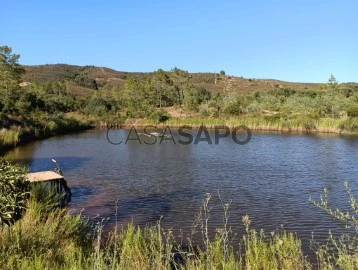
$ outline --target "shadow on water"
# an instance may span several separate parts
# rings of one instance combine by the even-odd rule
[[[73,200],[72,200],[73,202],[77,201],[75,200],[74,199],[78,198],[78,200],[83,198],[84,197],[89,196],[93,196],[97,194],[98,193],[98,189],[96,192],[96,188],[92,187],[90,187],[82,185],[75,185],[70,187],[72,192]]]
[[[193,189],[183,190],[185,189],[163,194],[150,194],[133,198],[124,199],[120,199],[117,201],[110,201],[102,202],[97,204],[95,200],[92,199],[86,206],[83,212],[86,215],[96,213],[101,213],[101,215],[95,216],[94,219],[99,221],[103,219],[106,220],[105,224],[105,228],[109,230],[114,227],[116,223],[124,226],[133,221],[134,224],[141,226],[149,224],[154,224],[163,218],[165,220],[170,218],[172,213],[175,209],[177,202],[183,200],[183,198],[194,197],[201,199],[201,191]],[[75,196],[87,196],[96,193],[96,191],[85,187],[74,187],[73,190]],[[198,200],[198,205],[200,205],[200,200]]]

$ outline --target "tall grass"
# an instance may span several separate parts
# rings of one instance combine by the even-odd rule
[[[283,232],[279,233],[275,232],[268,236],[262,230],[258,232],[249,228],[250,220],[248,216],[244,216],[243,221],[245,225],[247,234],[243,237],[245,252],[244,257],[246,269],[293,269],[309,269],[311,266],[302,253],[301,246],[301,241],[295,237],[292,233]]]
[[[171,230],[163,229],[159,220],[155,225],[148,225],[143,228],[138,227],[131,223],[120,229],[116,227],[107,234],[103,232],[103,222],[95,223],[79,215],[73,215],[65,209],[54,209],[51,203],[43,200],[48,197],[33,193],[26,213],[23,218],[12,226],[0,227],[0,269],[7,269],[104,269],[145,269],[174,269],[231,270],[314,269],[358,269],[357,239],[344,237],[336,239],[331,235],[331,245],[321,245],[317,250],[318,265],[312,265],[302,252],[301,241],[292,233],[278,230],[267,234],[262,230],[258,231],[250,227],[251,221],[247,215],[242,218],[246,231],[241,237],[234,237],[228,222],[230,203],[222,203],[223,211],[223,225],[217,229],[214,236],[210,237],[208,231],[210,220],[210,194],[203,201],[203,205],[197,217],[195,224],[202,236],[202,242],[194,246],[189,236],[189,244],[185,246],[178,244]],[[322,201],[314,203],[334,216],[347,221],[356,228],[357,221],[355,217],[327,207],[326,196],[322,196]],[[357,211],[357,202],[347,185],[353,212]],[[238,245],[240,246],[239,251],[233,248]]]
[[[350,209],[346,211],[343,211],[330,205],[328,199],[328,190],[325,189],[319,201],[311,200],[314,204],[326,212],[335,219],[342,221],[344,226],[351,229],[351,230],[337,237],[330,232],[328,243],[318,246],[317,252],[318,262],[321,269],[345,269],[349,270],[358,269],[358,221],[357,217],[358,211],[358,198],[353,193],[347,182],[345,182],[344,185],[347,192]]]
[[[1,145],[6,146],[15,146],[18,144],[19,140],[20,130],[18,129],[1,129],[0,132],[0,147]]]
[[[17,125],[14,125],[8,128],[2,128],[0,131],[0,153],[5,150],[16,146],[20,143],[43,138],[54,135],[61,134],[87,129],[91,127],[89,123],[80,119],[70,117],[66,117],[62,115],[57,115],[47,116],[43,114],[39,114],[38,118],[30,119],[22,119],[22,122],[17,122]]]
[[[143,125],[169,126],[176,127],[187,125],[195,127],[206,126],[210,128],[217,126],[222,126],[224,125],[232,128],[236,126],[244,125],[253,130],[291,131],[302,132],[314,132],[337,133],[358,133],[358,118],[315,118],[308,115],[300,115],[288,117],[280,114],[274,115],[259,115],[246,115],[235,117],[229,117],[225,118],[221,117],[216,118],[204,117],[178,118],[172,118],[163,123],[159,123],[150,119],[141,119],[134,122],[127,122],[128,124]]]
[[[72,215],[64,209],[53,209],[49,203],[40,202],[33,196],[28,205],[28,210],[22,219],[10,227],[1,227],[0,232],[0,261],[1,269],[130,269],[204,269],[239,269],[303,269],[307,265],[301,253],[301,243],[290,233],[279,233],[268,237],[249,228],[248,218],[244,219],[247,229],[247,233],[240,242],[244,248],[239,254],[234,251],[231,235],[231,229],[227,225],[229,206],[224,204],[224,224],[222,228],[218,228],[216,235],[211,239],[208,234],[208,225],[210,213],[209,203],[210,197],[204,200],[204,205],[198,220],[201,225],[201,232],[203,236],[203,243],[195,247],[191,245],[184,247],[177,243],[171,231],[163,229],[159,221],[154,225],[141,228],[131,224],[119,231],[116,228],[107,235],[102,232],[102,222],[95,224],[79,215]]]

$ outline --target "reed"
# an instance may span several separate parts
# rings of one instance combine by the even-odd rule
[[[260,115],[246,115],[238,117],[217,118],[203,117],[177,118],[171,118],[162,124],[150,119],[138,119],[135,121],[128,121],[124,124],[131,125],[135,125],[139,126],[152,125],[160,127],[170,126],[171,127],[178,127],[186,125],[196,127],[205,126],[209,128],[213,128],[216,126],[226,126],[233,128],[237,126],[244,125],[253,130],[283,131],[286,132],[307,132],[314,133],[318,132],[327,133],[358,133],[358,118],[315,118],[308,115],[290,116],[290,117],[279,115],[272,115],[268,116]]]
[[[0,147],[1,145],[6,146],[16,146],[19,142],[20,129],[3,129],[1,130],[0,131]]]

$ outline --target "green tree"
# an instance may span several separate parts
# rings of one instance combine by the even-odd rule
[[[94,89],[94,90],[98,90],[98,86],[96,80],[92,79],[89,78],[87,73],[79,73],[74,79],[74,81],[77,85]]]
[[[208,101],[211,99],[211,93],[203,87],[199,88],[194,87],[192,84],[188,84],[184,89],[185,93],[184,103],[186,107],[187,107],[191,109],[198,110],[201,103]]]
[[[182,70],[176,67],[171,70],[171,77],[173,81],[175,91],[176,91],[178,99],[178,103],[180,106],[181,108],[184,98],[184,89],[188,84],[189,81],[191,77],[188,71]]]
[[[0,94],[3,98],[3,110],[10,113],[14,113],[14,105],[15,101],[19,98],[20,83],[22,74],[26,71],[17,63],[21,55],[17,54],[13,54],[11,48],[7,46],[0,46]]]
[[[323,85],[322,86],[322,87],[327,93],[330,97],[330,100],[328,106],[330,107],[330,111],[333,119],[335,116],[335,108],[334,106],[336,93],[339,91],[339,85],[335,77],[331,74],[329,79],[327,83]]]
[[[124,104],[127,110],[127,117],[145,117],[149,115],[153,111],[156,106],[156,100],[155,89],[151,86],[151,82],[149,78],[140,79],[136,78],[130,78],[126,80],[123,93],[124,93]]]
[[[175,100],[173,89],[173,81],[172,81],[170,76],[166,72],[161,69],[159,69],[153,73],[151,77],[151,82],[156,91],[157,100],[159,101],[159,107],[160,109],[163,105],[166,106],[170,106],[174,104],[174,98]]]

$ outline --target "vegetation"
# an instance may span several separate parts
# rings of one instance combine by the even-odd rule
[[[0,241],[0,261],[1,269],[193,269],[310,269],[358,269],[358,249],[357,235],[358,229],[356,215],[358,211],[357,199],[353,194],[347,183],[345,184],[348,194],[352,212],[344,212],[329,206],[326,189],[320,201],[311,201],[316,205],[337,219],[352,227],[351,233],[335,238],[331,232],[329,244],[319,245],[316,251],[318,264],[312,264],[302,252],[301,242],[293,233],[278,230],[269,234],[250,228],[251,221],[248,216],[243,216],[242,220],[247,232],[238,238],[228,224],[230,204],[222,202],[223,214],[223,226],[217,229],[213,237],[209,237],[208,228],[210,221],[210,193],[204,200],[191,234],[188,238],[188,244],[182,245],[177,242],[172,232],[161,227],[160,221],[153,225],[148,225],[143,228],[137,227],[133,224],[121,229],[116,227],[108,233],[104,233],[102,221],[97,222],[84,217],[80,214],[74,215],[68,209],[56,207],[59,197],[54,195],[51,190],[41,185],[33,188],[29,194],[29,187],[24,178],[25,168],[2,161],[0,167],[1,210]],[[202,243],[193,242],[193,236],[197,233],[202,235]],[[11,221],[7,218],[6,213],[10,213]],[[10,198],[6,204],[4,198]],[[240,249],[234,249],[238,244]]]
[[[302,269],[309,265],[301,252],[301,242],[291,233],[279,232],[266,237],[263,232],[259,233],[249,227],[249,217],[244,217],[247,233],[241,242],[243,246],[243,252],[239,253],[234,252],[230,230],[226,224],[218,230],[216,236],[210,240],[207,235],[207,213],[202,215],[198,220],[203,226],[201,232],[204,237],[203,244],[195,247],[191,244],[184,246],[178,245],[171,231],[163,229],[159,222],[155,225],[149,225],[143,228],[137,227],[131,224],[120,230],[116,228],[107,235],[102,232],[102,224],[93,222],[79,215],[72,215],[63,209],[49,207],[51,200],[40,201],[33,194],[27,204],[27,210],[23,218],[11,226],[0,227],[0,264],[3,269]],[[210,198],[206,198],[203,204],[207,206]]]
[[[9,225],[13,224],[16,220],[20,219],[22,214],[25,209],[30,190],[29,183],[24,178],[25,168],[18,165],[12,165],[5,161],[1,161],[0,164],[0,226],[5,224]]]
[[[341,209],[330,206],[328,199],[328,190],[324,188],[324,192],[319,201],[311,200],[314,204],[326,212],[335,219],[342,221],[346,228],[352,229],[350,233],[344,234],[336,238],[331,231],[329,236],[330,242],[320,246],[317,252],[319,265],[323,269],[358,269],[358,222],[357,218],[358,210],[358,199],[352,192],[347,182],[344,183],[348,196],[348,201],[350,205],[350,210],[346,211],[342,211]]]
[[[82,67],[63,65],[32,67],[22,67],[18,62],[20,55],[12,53],[11,47],[4,46],[0,48],[0,142],[0,151],[24,141],[77,130],[97,125],[116,125],[126,123],[147,123],[177,125],[185,124],[204,125],[246,125],[252,128],[292,131],[325,132],[341,132],[358,133],[358,84],[339,84],[332,74],[327,84],[321,85],[284,83],[279,81],[249,80],[227,76],[223,70],[218,74],[191,74],[176,67],[170,71],[158,70],[152,73],[125,73],[103,68],[88,66]]]

